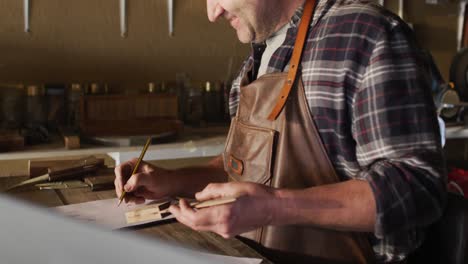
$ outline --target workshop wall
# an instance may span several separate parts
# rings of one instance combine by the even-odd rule
[[[225,80],[228,75],[234,75],[248,52],[248,46],[240,44],[234,32],[226,22],[218,23],[209,23],[206,14],[206,1],[198,0],[175,1],[174,22],[175,34],[172,38],[168,36],[167,1],[142,0],[128,1],[128,38],[124,39],[120,37],[119,0],[84,0],[74,1],[52,0],[31,0],[31,34],[23,33],[23,1],[0,0],[0,82],[60,82],[83,81],[139,82],[173,80],[178,72],[188,73],[193,80]],[[228,66],[231,59],[232,67]]]
[[[119,4],[117,0],[86,0],[74,1],[52,0],[32,0],[31,19],[31,34],[23,33],[23,1],[0,0],[0,82],[62,82],[81,81],[144,82],[156,80],[174,80],[176,72],[186,72],[195,80],[224,80],[229,75],[234,75],[248,52],[248,46],[239,43],[234,32],[226,22],[210,24],[206,16],[206,0],[191,0],[175,1],[175,34],[172,38],[168,36],[167,8],[166,1],[154,1],[150,0],[128,1],[128,22],[129,34],[127,39],[120,38],[119,13]],[[415,32],[422,46],[431,51],[445,78],[448,78],[449,67],[456,50],[456,37],[458,1],[450,0],[438,5],[427,5],[424,0],[406,0],[405,5],[405,19],[414,25]],[[386,7],[397,12],[398,0],[386,0]],[[229,60],[233,61],[229,68]]]
[[[439,1],[442,3],[436,5],[426,4],[426,0],[405,0],[404,13],[405,21],[411,23],[419,43],[422,47],[429,50],[432,54],[444,78],[448,81],[449,77],[449,71],[451,62],[457,51],[457,36],[458,16],[459,0],[453,0]],[[386,0],[386,7],[397,14],[399,0]]]
[[[433,55],[436,62],[446,80],[449,80],[449,71],[452,60],[457,51],[457,39],[458,11],[459,5],[458,1],[453,1],[438,5],[431,5],[420,3],[423,1],[407,1],[407,18],[414,26],[415,33],[420,44],[425,48],[429,49]]]

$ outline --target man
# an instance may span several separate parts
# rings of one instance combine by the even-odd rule
[[[119,197],[122,189],[132,193],[125,202],[136,202],[168,196],[195,196],[199,201],[228,196],[239,197],[235,203],[195,211],[184,201],[170,209],[178,221],[196,230],[214,232],[226,238],[241,234],[258,244],[271,257],[280,261],[297,256],[304,262],[311,256],[335,260],[372,261],[366,251],[368,244],[372,246],[375,262],[401,262],[423,242],[425,228],[441,216],[445,202],[445,175],[435,111],[430,92],[429,69],[413,40],[409,29],[400,19],[369,1],[332,0],[307,1],[301,0],[207,0],[208,16],[211,22],[223,17],[229,21],[241,42],[252,43],[252,52],[233,85],[230,101],[230,107],[233,118],[224,153],[205,166],[168,171],[144,163],[138,173],[129,177],[135,159],[116,168],[116,191]],[[313,15],[313,19],[307,23],[307,14]]]

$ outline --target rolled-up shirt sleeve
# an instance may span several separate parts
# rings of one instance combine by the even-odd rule
[[[391,239],[400,236],[423,237],[419,233],[441,216],[446,200],[445,182],[446,180],[445,165],[440,143],[440,135],[430,87],[430,76],[422,53],[409,38],[408,29],[404,26],[398,26],[381,33],[375,44],[372,55],[367,66],[360,86],[353,99],[352,116],[353,122],[352,131],[356,144],[356,155],[362,169],[358,178],[368,180],[375,197],[377,211],[374,235],[380,239]],[[417,243],[406,247],[418,247]]]

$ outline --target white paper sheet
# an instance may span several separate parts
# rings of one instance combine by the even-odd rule
[[[58,212],[67,216],[83,221],[99,225],[108,229],[118,229],[126,227],[135,226],[159,221],[163,221],[174,218],[172,215],[160,220],[143,222],[130,225],[126,223],[125,213],[155,202],[156,201],[150,201],[143,205],[138,205],[128,206],[123,204],[117,208],[118,198],[113,199],[101,200],[77,204],[55,207]]]

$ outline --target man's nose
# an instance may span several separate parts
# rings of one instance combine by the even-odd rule
[[[218,0],[207,0],[207,12],[208,18],[211,22],[215,22],[224,12],[224,10],[221,5],[220,5]]]

